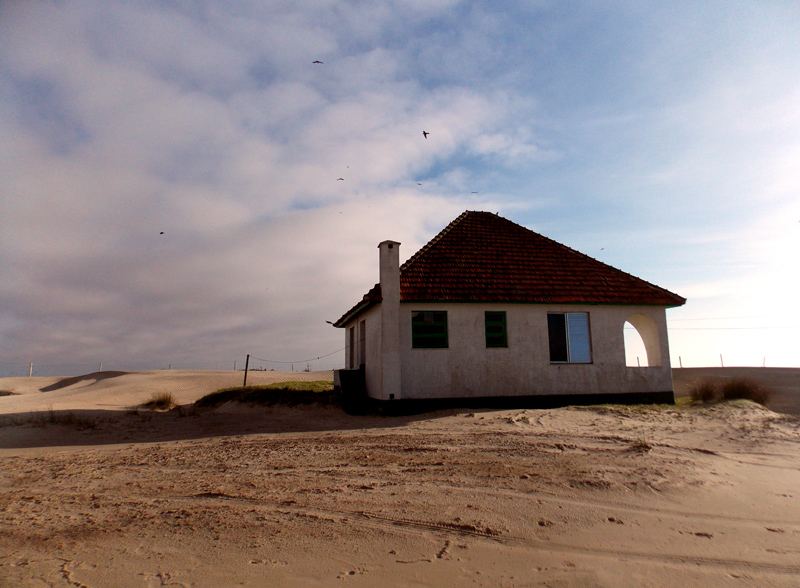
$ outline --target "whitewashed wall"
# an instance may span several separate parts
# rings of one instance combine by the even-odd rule
[[[399,398],[410,399],[460,397],[565,394],[599,394],[672,391],[672,383],[665,309],[660,307],[636,306],[497,304],[402,303],[400,307],[401,392]],[[592,364],[550,364],[547,318],[548,312],[588,312],[590,321],[592,352]],[[657,331],[659,357],[649,359],[657,367],[626,367],[623,328],[626,321],[636,314],[650,318]],[[358,334],[358,322],[366,320],[366,357],[357,361],[365,363],[367,389],[370,396],[379,399],[389,399],[382,389],[380,323],[380,305],[375,305],[345,327],[355,326]],[[411,349],[411,312],[416,310],[443,310],[448,312],[448,349]],[[485,348],[484,315],[485,310],[505,311],[507,316],[508,348]]]
[[[640,306],[494,304],[402,303],[400,314],[400,346],[402,358],[401,384],[402,398],[430,398],[560,394],[594,394],[640,392],[664,392],[672,390],[665,308]],[[547,318],[548,312],[588,312],[591,326],[592,364],[550,364]],[[624,323],[635,313],[651,318],[657,328],[660,358],[650,358],[658,367],[626,367],[623,330]],[[411,312],[417,310],[445,310],[448,314],[448,349],[411,349]],[[485,348],[484,315],[485,310],[503,311],[507,312],[508,348]],[[370,396],[384,400],[382,391],[370,385],[373,379],[368,376],[368,389]]]

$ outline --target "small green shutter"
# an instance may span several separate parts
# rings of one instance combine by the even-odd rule
[[[448,348],[447,320],[447,311],[412,311],[412,348]]]
[[[485,335],[486,347],[507,347],[507,333],[506,312],[502,311],[485,311]]]

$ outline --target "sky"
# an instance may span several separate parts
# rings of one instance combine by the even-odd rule
[[[378,242],[399,240],[404,261],[465,210],[488,210],[689,299],[685,306],[667,311],[672,365],[800,367],[800,318],[796,315],[800,265],[800,3],[779,1],[624,2],[400,0],[390,1],[243,1],[7,0],[0,3],[0,375],[57,375],[71,375],[103,369],[241,369],[249,353],[250,368],[311,370],[344,367],[344,332],[330,326],[378,280]]]

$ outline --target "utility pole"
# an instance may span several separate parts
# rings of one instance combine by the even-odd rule
[[[247,386],[246,385],[247,379],[247,375],[249,363],[249,359],[250,355],[248,354],[247,353],[244,375],[243,387]]]

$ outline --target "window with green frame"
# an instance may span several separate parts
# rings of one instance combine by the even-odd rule
[[[448,348],[447,320],[447,311],[412,311],[412,348]]]
[[[486,347],[508,347],[507,338],[507,334],[506,311],[485,311],[485,335]]]

